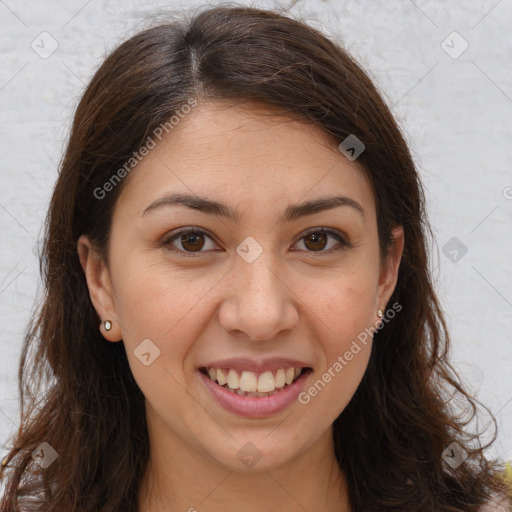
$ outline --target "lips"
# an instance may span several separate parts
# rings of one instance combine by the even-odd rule
[[[278,357],[259,361],[251,359],[237,358],[226,359],[209,362],[199,369],[209,376],[211,380],[234,391],[239,390],[248,393],[268,393],[291,384],[297,379],[305,368],[311,368],[307,362]]]
[[[253,360],[241,359],[231,359],[212,362],[199,368],[199,375],[203,383],[220,405],[232,413],[253,418],[265,417],[279,412],[293,403],[297,398],[302,389],[307,378],[313,369],[306,363],[288,359],[278,358],[259,362]]]

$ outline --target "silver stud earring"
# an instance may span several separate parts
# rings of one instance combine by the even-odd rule
[[[377,314],[378,318],[382,318],[384,315],[383,311],[380,307],[377,311]]]
[[[104,323],[104,327],[105,331],[110,331],[112,327],[112,325],[111,321],[107,320]]]

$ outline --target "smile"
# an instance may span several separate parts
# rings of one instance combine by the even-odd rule
[[[312,372],[312,367],[297,367],[279,368],[273,371],[255,372],[248,370],[238,370],[230,368],[201,367],[197,373],[206,389],[209,396],[219,405],[230,413],[250,418],[260,418],[272,416],[284,410],[296,401],[303,388],[308,377]]]
[[[267,371],[262,373],[258,373],[250,371],[239,371],[234,369],[210,368],[202,368],[201,371],[220,386],[241,396],[247,396],[258,397],[271,396],[295,382],[306,368],[297,368],[291,367],[278,369],[274,371]]]

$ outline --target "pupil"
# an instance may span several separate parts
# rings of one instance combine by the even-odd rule
[[[323,249],[325,246],[325,242],[326,236],[325,234],[321,234],[315,233],[317,234],[311,234],[309,239],[314,241],[313,242],[313,249]],[[319,241],[320,242],[320,246],[318,246]]]
[[[188,234],[183,236],[182,241],[183,247],[187,248],[186,244],[191,244],[191,245],[190,249],[194,250],[195,249],[201,249],[203,244],[197,245],[198,240],[202,237],[202,234],[198,233],[194,233],[196,234]]]

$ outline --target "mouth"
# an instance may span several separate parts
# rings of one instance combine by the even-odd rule
[[[257,398],[269,397],[282,392],[297,381],[303,375],[312,371],[311,367],[292,367],[276,369],[272,371],[256,372],[246,370],[242,371],[231,368],[200,367],[199,371],[219,386],[232,393],[240,396],[249,397],[259,397]]]

